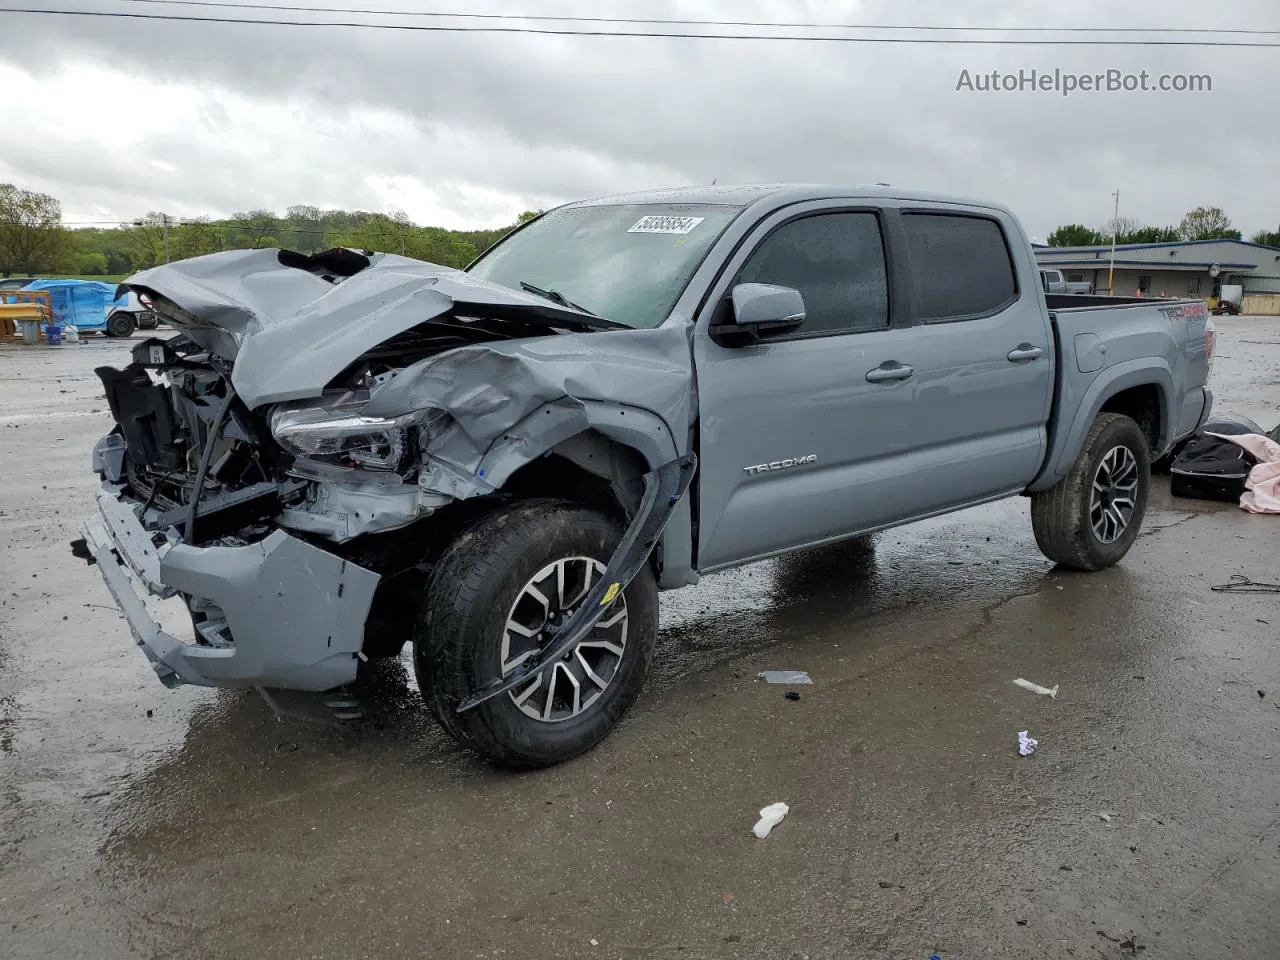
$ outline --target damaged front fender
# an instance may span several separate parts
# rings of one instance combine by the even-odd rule
[[[360,406],[347,411],[354,420],[385,424],[417,418],[413,448],[418,452],[403,484],[396,473],[327,466],[301,456],[293,472],[317,481],[317,494],[305,505],[281,516],[283,525],[340,539],[403,525],[452,502],[498,493],[520,469],[585,435],[597,434],[636,451],[650,470],[678,457],[687,443],[692,391],[687,344],[678,328],[554,336],[461,347],[406,365],[384,379]],[[682,547],[673,558],[679,567],[687,566],[689,547]],[[684,535],[686,519],[677,525]]]
[[[687,341],[680,329],[662,328],[537,338],[463,347],[406,366],[372,396],[362,413],[370,417],[390,418],[430,408],[446,413],[422,439],[423,458],[419,487],[458,498],[483,495],[498,489],[517,468],[572,437],[593,428],[600,406],[618,410],[623,423],[628,409],[635,418],[657,419],[674,445],[659,458],[646,457],[655,466],[675,456],[679,447],[676,430],[687,432],[691,418],[692,379]]]

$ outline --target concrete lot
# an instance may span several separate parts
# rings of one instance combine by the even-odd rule
[[[665,597],[659,658],[648,689],[621,729],[588,757],[553,770],[519,777],[494,772],[453,746],[425,715],[402,665],[380,670],[371,682],[372,720],[344,734],[274,717],[258,695],[161,688],[133,645],[96,571],[71,558],[66,546],[91,503],[90,445],[110,424],[93,367],[122,360],[128,345],[98,340],[59,348],[0,346],[0,548],[6,580],[0,600],[0,957],[528,958],[930,958],[1018,957],[1275,958],[1280,944],[1280,596],[1212,593],[1234,574],[1280,581],[1280,518],[1250,516],[1235,507],[1172,499],[1160,477],[1145,533],[1121,567],[1088,577],[1058,573],[1037,553],[1020,499],[882,535],[872,541],[757,565]],[[1280,418],[1280,319],[1219,319],[1218,410],[1251,414],[1268,429]],[[804,668],[815,678],[798,703],[753,678],[760,668]],[[764,842],[749,834],[759,808],[783,799],[792,813]],[[1013,686],[1019,675],[1062,690],[1054,701]],[[1016,755],[1019,729],[1040,740],[1033,757]]]

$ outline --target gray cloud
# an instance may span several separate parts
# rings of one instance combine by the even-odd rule
[[[1280,223],[1280,189],[1271,174],[1280,143],[1273,97],[1280,78],[1280,49],[913,46],[434,34],[8,16],[0,68],[22,72],[31,88],[54,98],[21,113],[26,124],[57,108],[60,125],[0,149],[0,176],[52,191],[70,215],[121,217],[159,208],[185,215],[305,202],[377,209],[404,206],[413,216],[457,225],[502,223],[521,209],[617,190],[703,181],[793,180],[876,181],[1001,200],[1019,211],[1031,234],[1042,235],[1063,221],[1103,222],[1110,214],[1110,192],[1121,189],[1122,212],[1148,223],[1175,222],[1196,203],[1219,203],[1246,232]],[[645,15],[1005,26],[1204,26],[1204,7],[1186,0],[1118,4],[1093,0],[1054,11],[1012,0],[923,0],[911,4],[680,2],[647,3]],[[960,72],[1036,70],[1210,73],[1213,93],[982,93],[955,91]],[[1240,0],[1216,26],[1280,30],[1280,10],[1272,0]],[[564,1],[562,13],[636,16],[621,5]],[[108,72],[78,92],[72,81],[90,69]],[[151,9],[114,0],[90,0],[99,9]],[[488,11],[528,12],[532,6],[508,0]]]

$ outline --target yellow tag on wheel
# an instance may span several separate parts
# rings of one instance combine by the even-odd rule
[[[606,606],[615,600],[621,590],[619,582],[614,582],[609,587],[601,601],[600,606]]]

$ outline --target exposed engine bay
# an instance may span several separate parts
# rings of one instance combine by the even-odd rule
[[[110,482],[123,484],[141,506],[145,525],[156,532],[176,527],[188,543],[246,544],[270,532],[273,522],[340,542],[407,523],[454,498],[419,487],[423,453],[449,418],[444,411],[430,408],[380,420],[361,414],[373,396],[409,365],[459,346],[554,333],[544,323],[507,324],[504,330],[482,320],[445,318],[426,323],[364,354],[315,398],[253,411],[236,395],[231,378],[234,366],[182,334],[167,340],[153,338],[137,344],[127,368],[97,368],[117,427],[96,447],[94,466]]]
[[[249,542],[270,532],[264,523],[279,512],[284,503],[301,499],[304,483],[287,479],[292,459],[272,438],[262,418],[236,403],[225,365],[183,336],[169,340],[149,339],[133,349],[133,362],[122,370],[106,366],[96,369],[117,426],[94,450],[94,467],[107,480],[122,485],[142,506],[140,513],[146,528],[159,531],[177,527],[186,542]]]

